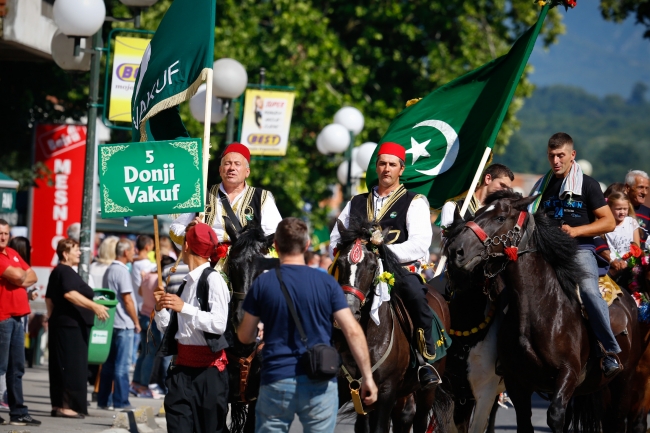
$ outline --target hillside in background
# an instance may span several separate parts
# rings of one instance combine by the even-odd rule
[[[570,134],[574,139],[577,152],[577,159],[586,159],[593,164],[593,177],[606,184],[623,181],[626,173],[632,169],[640,169],[650,173],[650,103],[645,96],[645,85],[639,84],[628,98],[612,95],[599,98],[577,87],[555,86],[538,88],[517,115],[522,128],[513,135],[504,155],[496,155],[494,161],[506,164],[516,172],[533,173],[545,173],[550,168],[546,156],[546,146],[549,138],[553,133],[561,131]]]
[[[578,1],[578,6],[566,12],[561,10],[567,33],[559,37],[558,43],[545,50],[542,41],[538,40],[530,59],[530,64],[535,68],[530,77],[531,82],[539,86],[563,85],[578,86],[600,97],[610,94],[617,94],[626,97],[635,83],[641,81],[650,87],[650,40],[643,38],[644,26],[635,24],[633,16],[621,23],[604,21],[599,8],[600,1]]]

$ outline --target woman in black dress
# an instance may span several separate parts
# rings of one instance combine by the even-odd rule
[[[46,297],[49,320],[49,365],[50,395],[52,407],[52,417],[83,418],[87,411],[87,391],[86,386],[88,367],[88,349],[89,331],[94,322],[95,314],[101,321],[109,318],[106,307],[93,302],[93,291],[71,267],[79,264],[80,252],[78,243],[70,239],[64,239],[58,242],[57,253],[60,262],[51,273],[48,283]]]

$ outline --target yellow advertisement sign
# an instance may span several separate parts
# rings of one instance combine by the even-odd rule
[[[113,59],[113,70],[112,77],[109,110],[109,120],[114,122],[118,121],[123,122],[131,122],[131,99],[134,88],[136,75],[144,53],[151,39],[127,37],[122,37],[118,36],[115,40],[115,49]]]
[[[245,100],[241,140],[250,150],[252,155],[285,156],[287,148],[294,100],[295,96],[294,92],[272,91],[248,89],[245,94]]]

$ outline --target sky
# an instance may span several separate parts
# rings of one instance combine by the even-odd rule
[[[540,37],[530,59],[535,71],[530,77],[531,81],[538,86],[561,84],[581,87],[590,93],[600,96],[611,94],[617,94],[627,98],[634,84],[640,81],[645,82],[650,88],[650,39],[643,39],[644,26],[636,25],[633,16],[620,24],[604,20],[600,13],[598,0],[578,0],[578,6],[565,12],[561,8],[567,32],[560,36],[558,43],[545,50]]]

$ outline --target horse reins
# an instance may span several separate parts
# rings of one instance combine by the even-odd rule
[[[364,306],[366,301],[366,297],[361,291],[354,287],[349,285],[342,285],[341,287],[344,293],[353,295],[354,296],[361,302],[360,307]]]

